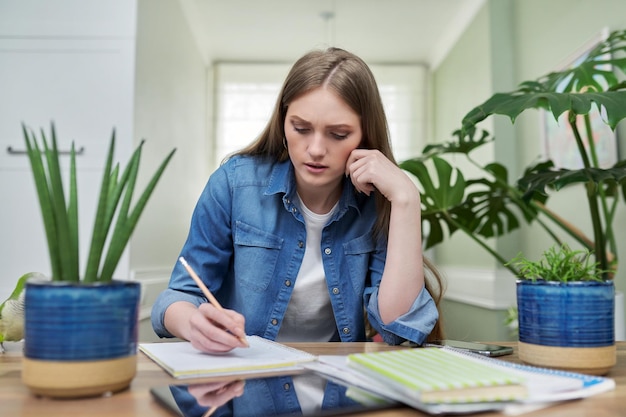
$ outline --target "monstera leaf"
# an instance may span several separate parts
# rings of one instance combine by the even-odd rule
[[[589,113],[594,103],[599,109],[604,108],[602,113],[606,123],[614,130],[618,122],[626,117],[626,90],[626,82],[618,82],[616,71],[626,74],[626,59],[623,54],[626,49],[626,31],[617,31],[612,33],[606,41],[601,43],[588,53],[587,57],[579,65],[557,72],[552,72],[537,80],[522,83],[517,90],[507,93],[498,93],[473,109],[462,120],[462,130],[472,129],[478,123],[490,116],[496,114],[508,116],[514,122],[520,113],[532,108],[549,110],[556,119],[565,112],[570,112],[570,118]]]
[[[490,180],[483,178],[476,180],[468,181],[468,188],[480,188],[468,194],[467,204],[471,211],[473,220],[470,227],[472,231],[486,238],[502,236],[518,228],[520,224],[518,217],[520,212],[527,223],[532,222],[538,215],[537,210],[522,199],[518,193],[508,185],[508,171],[502,164],[492,163],[483,168],[492,174],[494,179]],[[545,202],[547,197],[542,196],[541,202]]]
[[[466,183],[461,171],[453,168],[445,160],[433,156],[432,161],[436,169],[437,177],[436,181],[431,178],[430,173],[424,162],[418,159],[413,159],[402,162],[400,167],[416,176],[423,189],[421,193],[422,211],[422,221],[428,224],[428,234],[425,244],[426,248],[432,247],[444,240],[444,226],[448,227],[450,236],[459,228],[453,220],[454,217],[458,217],[463,209],[462,204],[464,200]]]
[[[568,110],[571,115],[585,115],[591,111],[593,103],[605,109],[606,123],[614,130],[617,123],[626,117],[626,91],[615,91],[599,93],[561,93],[541,91],[525,92],[518,90],[510,93],[499,93],[494,95],[485,102],[472,110],[465,116],[462,122],[464,130],[471,129],[478,123],[490,116],[496,114],[508,116],[512,122],[525,110],[543,108],[551,111],[555,119]],[[622,86],[626,89],[626,83]]]
[[[431,144],[424,147],[422,155],[415,159],[426,160],[437,155],[459,153],[464,154],[468,154],[475,149],[489,143],[493,142],[494,138],[490,136],[489,132],[482,130],[479,138],[476,129],[471,128],[464,132],[460,129],[453,132],[453,136],[455,136],[456,140],[443,143]]]
[[[416,176],[423,189],[421,196],[423,208],[421,220],[427,224],[428,235],[425,242],[426,249],[444,241],[444,228],[448,229],[450,236],[460,228],[471,236],[475,234],[487,238],[503,235],[519,227],[520,222],[515,211],[522,211],[524,220],[531,222],[538,213],[526,205],[521,199],[516,199],[507,185],[508,175],[505,167],[495,163],[484,168],[494,176],[493,182],[484,178],[466,181],[460,170],[453,167],[442,158],[434,156],[431,160],[435,170],[429,170],[425,162],[419,159],[406,160],[400,164],[402,168]],[[432,171],[435,176],[430,176]]]
[[[586,183],[590,182],[608,184],[612,186],[616,184],[626,185],[626,167],[622,166],[615,166],[609,169],[587,168],[576,170],[569,170],[565,169],[555,170],[549,170],[538,172],[530,173],[520,179],[518,183],[521,189],[525,190],[525,195],[537,192],[546,195],[545,187],[552,187],[557,191],[565,186],[576,183]],[[608,189],[606,194],[610,195],[614,194],[613,189]]]

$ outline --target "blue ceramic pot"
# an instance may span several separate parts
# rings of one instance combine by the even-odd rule
[[[520,342],[548,346],[571,347],[598,347],[614,345],[614,305],[615,293],[613,281],[595,282],[574,282],[568,283],[539,281],[517,280],[517,298]]]
[[[136,282],[118,281],[101,284],[68,283],[47,281],[30,281],[26,283],[25,302],[24,356],[29,359],[63,361],[78,361],[110,359],[136,355],[138,339],[138,318],[140,295],[140,284]]]

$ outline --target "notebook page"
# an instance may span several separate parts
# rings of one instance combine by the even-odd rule
[[[143,343],[139,345],[139,349],[173,376],[177,378],[189,378],[213,376],[218,376],[283,369],[301,369],[300,364],[306,362],[316,360],[315,356],[300,350],[256,336],[247,336],[250,348],[236,348],[229,352],[221,354],[208,354],[195,349],[190,342],[167,342]]]

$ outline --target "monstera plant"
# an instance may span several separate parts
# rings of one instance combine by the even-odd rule
[[[515,275],[520,275],[515,265],[489,245],[488,239],[504,235],[520,227],[522,223],[537,222],[560,245],[564,243],[560,237],[564,232],[573,240],[592,253],[604,279],[611,279],[617,269],[617,246],[614,224],[617,207],[626,195],[626,160],[620,160],[612,167],[604,168],[599,165],[593,138],[594,134],[590,117],[591,111],[600,110],[604,124],[615,130],[619,122],[626,117],[626,81],[620,81],[626,73],[626,30],[612,32],[605,40],[599,43],[577,64],[557,72],[552,72],[535,80],[521,83],[515,91],[496,94],[467,113],[460,128],[454,132],[452,141],[425,146],[421,156],[401,163],[402,168],[416,175],[421,185],[423,211],[422,218],[429,231],[425,243],[426,247],[432,247],[444,241],[446,227],[450,236],[460,230],[468,235]],[[493,115],[505,115],[514,123],[521,113],[531,109],[546,111],[556,119],[565,114],[583,164],[581,169],[558,168],[549,159],[527,167],[522,177],[512,184],[506,167],[496,161],[483,166],[471,156],[472,152],[495,139],[486,131],[476,125]],[[589,208],[594,236],[589,237],[546,206],[550,191],[555,191],[580,183]],[[477,178],[465,178],[461,170],[451,165],[445,158],[445,154],[462,154],[479,170],[480,174]]]

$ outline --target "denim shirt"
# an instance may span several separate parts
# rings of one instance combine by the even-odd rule
[[[240,312],[246,319],[245,333],[275,340],[285,313],[305,251],[306,234],[304,220],[296,201],[295,177],[291,161],[277,162],[260,157],[234,156],[212,174],[195,207],[188,236],[181,253],[224,307]],[[387,249],[385,240],[374,241],[371,233],[377,217],[374,198],[356,192],[350,180],[346,177],[337,210],[323,230],[320,249],[339,339],[344,342],[366,340],[364,310],[372,327],[380,333],[384,341],[390,344],[398,344],[407,340],[422,344],[438,319],[438,313],[433,299],[424,287],[409,311],[392,322],[384,324],[378,310],[378,289],[384,269]],[[164,327],[164,313],[171,303],[183,300],[199,305],[206,300],[182,265],[176,262],[168,288],[160,294],[153,307],[152,322],[156,334],[162,337],[173,337]]]

